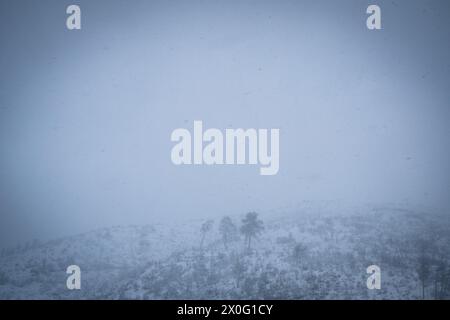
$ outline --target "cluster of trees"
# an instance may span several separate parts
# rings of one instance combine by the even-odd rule
[[[239,240],[240,233],[244,236],[245,242],[245,246],[247,250],[251,250],[251,244],[252,240],[256,237],[263,231],[264,227],[263,221],[258,218],[258,214],[255,212],[248,212],[244,217],[241,222],[240,229],[237,226],[229,216],[226,216],[221,219],[218,229],[223,243],[226,249],[228,249],[228,247],[231,242]],[[200,248],[203,248],[204,242],[206,236],[213,228],[214,220],[206,220],[201,226],[200,231],[201,237],[200,244]]]

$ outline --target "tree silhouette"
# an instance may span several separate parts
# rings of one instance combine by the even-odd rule
[[[262,221],[258,219],[258,214],[255,212],[248,212],[242,221],[241,231],[244,235],[248,250],[250,250],[251,246],[251,242],[252,238],[256,237],[263,229],[263,223]]]
[[[206,236],[207,233],[211,231],[213,224],[213,220],[206,220],[202,225],[200,230],[201,234],[201,238],[200,247],[201,249],[203,246],[204,240]]]
[[[226,216],[222,218],[222,219],[219,226],[219,231],[221,234],[224,245],[227,250],[228,247],[228,243],[231,241],[236,239],[237,235],[237,228],[230,217]]]

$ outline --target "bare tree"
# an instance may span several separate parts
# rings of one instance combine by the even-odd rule
[[[255,237],[264,229],[262,221],[258,219],[258,214],[255,212],[248,212],[242,221],[241,231],[244,235],[248,250],[250,250],[251,246],[251,240]]]

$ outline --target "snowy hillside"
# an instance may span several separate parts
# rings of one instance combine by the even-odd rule
[[[257,215],[264,227],[248,241],[242,227],[242,216],[230,216],[227,230],[220,218],[208,223],[194,221],[148,226],[118,226],[43,243],[36,242],[3,251],[0,262],[0,299],[41,299],[215,299],[423,299],[450,299],[450,221],[445,215],[425,214],[392,207],[369,206],[357,208],[311,207],[305,205],[289,212],[274,212]],[[66,267],[73,264],[80,266],[82,273],[82,290],[67,290],[66,285]],[[380,290],[368,290],[366,286],[367,277],[366,268],[374,264],[381,268],[382,285]]]

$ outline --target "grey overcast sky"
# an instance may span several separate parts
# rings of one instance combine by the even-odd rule
[[[0,244],[4,245],[26,239],[54,237],[117,224],[141,224],[163,219],[211,218],[254,210],[269,210],[306,200],[340,200],[352,203],[392,202],[433,207],[448,213],[450,206],[450,104],[450,1],[413,1],[314,0],[306,1],[145,1],[141,0],[51,1],[2,0],[0,7]],[[202,120],[206,128],[280,128],[280,170],[277,176],[260,176],[258,166],[174,166],[170,159],[170,132],[179,127],[192,128],[194,120]],[[371,31],[366,28],[366,7],[374,2],[382,9],[382,30]],[[66,6],[79,4],[82,12],[82,30],[66,30]]]

